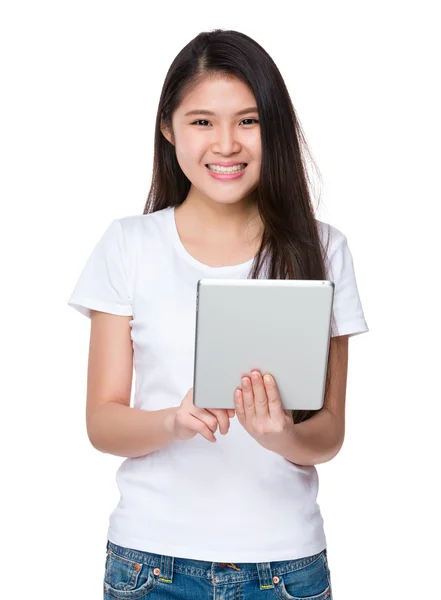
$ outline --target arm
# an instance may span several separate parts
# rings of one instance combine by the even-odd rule
[[[93,446],[101,452],[123,457],[140,457],[155,451],[175,441],[171,426],[174,413],[178,407],[173,407],[159,410],[147,411],[124,405],[114,401],[109,401],[99,407],[94,413],[89,425],[89,438]]]
[[[173,416],[179,407],[174,407],[152,411],[146,411],[130,407],[133,367],[133,354],[129,323],[131,318],[96,311],[92,311],[88,371],[86,417],[88,437],[92,445],[102,452],[124,457],[139,457],[154,451],[174,441],[172,430]]]
[[[276,452],[291,462],[301,466],[311,466],[329,461],[337,455],[343,444],[344,433],[335,416],[326,408],[322,408],[308,420],[295,425],[293,433],[285,438]]]
[[[345,406],[348,360],[348,335],[331,338],[329,363],[328,367],[331,371],[331,383],[328,395],[322,408],[308,420],[294,425],[293,429],[281,442],[280,447],[274,451],[291,462],[303,466],[311,466],[329,461],[337,455],[343,444],[345,432]]]

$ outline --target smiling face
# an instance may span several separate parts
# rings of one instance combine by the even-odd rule
[[[211,76],[207,78],[188,94],[173,115],[172,122],[174,138],[168,132],[162,131],[166,138],[175,145],[176,157],[182,170],[191,183],[189,196],[197,195],[206,200],[222,204],[230,204],[249,201],[259,181],[261,162],[261,141],[259,117],[255,98],[249,87],[240,80],[234,77]],[[224,175],[210,172],[206,165],[216,163],[232,163],[247,163],[246,168],[238,175]]]

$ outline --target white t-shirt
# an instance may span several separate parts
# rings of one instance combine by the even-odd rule
[[[323,521],[317,501],[318,478],[315,466],[298,466],[259,445],[234,417],[225,436],[216,431],[217,443],[211,443],[199,434],[190,440],[174,442],[145,456],[124,459],[116,476],[121,499],[109,518],[108,540],[120,546],[171,556],[215,562],[268,562],[301,558],[321,552],[326,546]],[[180,240],[171,207],[146,215],[130,216],[113,220],[92,252],[67,303],[90,318],[90,309],[132,317],[130,321],[136,379],[134,406],[145,411],[179,406],[193,382],[196,300],[197,281],[202,278],[247,278],[253,260],[239,265],[222,267],[207,267],[189,254]],[[331,234],[327,257],[331,268],[328,278],[335,283],[334,312],[339,335],[354,335],[368,331],[358,293],[351,254],[345,236],[336,228],[318,220],[324,243]]]

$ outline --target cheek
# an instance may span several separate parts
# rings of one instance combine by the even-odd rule
[[[206,153],[206,147],[202,145],[202,142],[189,135],[181,137],[179,143],[176,144],[176,154],[179,162],[185,165],[189,169],[194,168],[198,163],[202,165],[203,158]]]
[[[260,134],[258,134],[254,139],[250,141],[250,145],[249,147],[254,161],[259,162],[261,161],[262,150],[261,145],[261,141]]]

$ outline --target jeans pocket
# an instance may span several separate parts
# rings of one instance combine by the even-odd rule
[[[328,569],[324,552],[319,554],[317,559],[303,567],[280,576],[277,586],[277,595],[283,600],[332,600],[331,589],[328,574]]]
[[[327,571],[328,579],[328,580],[331,586],[332,582],[331,581],[331,575],[328,562],[327,554],[327,550],[326,549],[322,552],[324,552],[324,556],[323,554],[325,566]]]
[[[107,554],[105,566],[104,585],[105,598],[116,599],[138,600],[142,598],[154,588],[157,584],[158,580],[154,573],[154,567],[128,559],[127,557],[118,555],[116,552],[109,548]]]

